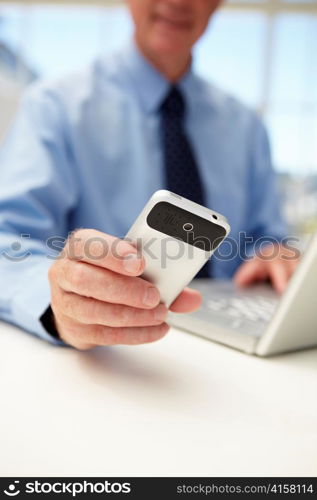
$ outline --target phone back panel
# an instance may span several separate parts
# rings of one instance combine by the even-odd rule
[[[168,307],[189,283],[203,266],[228,233],[230,229],[226,219],[222,216],[168,191],[162,190],[154,194],[127,234],[126,239],[133,241],[142,252],[146,262],[145,271],[142,277],[153,283],[161,293],[161,300]],[[214,245],[205,247],[196,237],[195,244],[192,244],[190,231],[187,235],[182,228],[187,222],[197,227],[200,222],[201,230],[205,231],[209,224],[213,229]],[[162,209],[156,209],[160,205]],[[215,241],[217,236],[219,241]]]

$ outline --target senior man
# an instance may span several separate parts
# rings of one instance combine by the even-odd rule
[[[26,93],[19,112],[1,153],[0,162],[0,269],[2,284],[0,292],[0,314],[2,318],[54,343],[84,349],[99,345],[144,343],[160,339],[168,331],[166,305],[161,304],[158,290],[141,277],[145,261],[128,242],[120,241],[152,193],[159,188],[166,188],[225,214],[233,227],[231,235],[239,245],[239,232],[255,239],[268,236],[280,242],[286,232],[279,211],[278,197],[265,129],[256,114],[236,100],[194,74],[192,67],[192,47],[204,32],[211,17],[220,4],[219,0],[129,0],[128,4],[135,24],[134,38],[125,47],[113,54],[101,57],[85,70],[55,81],[35,83]],[[282,292],[295,266],[294,261],[283,259],[278,251],[273,260],[255,256],[244,263],[238,253],[230,259],[213,258],[201,274],[219,278],[235,277],[239,284],[270,278],[277,289]],[[197,292],[186,288],[171,306],[172,311],[187,312],[199,307],[201,299]],[[100,259],[100,237],[109,248],[116,248],[116,255],[110,251]],[[64,247],[59,259],[53,258]]]

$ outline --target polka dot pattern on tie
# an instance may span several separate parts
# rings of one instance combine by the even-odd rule
[[[161,121],[161,130],[164,155],[165,173],[165,188],[201,205],[205,205],[205,199],[200,174],[193,150],[184,128],[186,113],[186,105],[184,97],[180,90],[173,85],[160,107]],[[209,275],[206,265],[199,273],[199,277],[204,277]]]

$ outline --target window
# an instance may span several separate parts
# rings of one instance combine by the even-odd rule
[[[217,85],[235,95],[254,108],[258,107],[261,100],[264,52],[265,50],[266,18],[261,12],[238,12],[224,11],[219,13],[211,20],[209,28],[197,46],[196,51],[196,67],[198,72],[207,79],[214,81]]]

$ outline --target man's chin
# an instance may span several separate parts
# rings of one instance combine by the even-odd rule
[[[152,52],[158,55],[163,56],[177,57],[179,55],[183,55],[186,50],[190,53],[191,49],[191,45],[183,38],[172,36],[157,36],[157,35],[152,38],[151,43],[151,48]]]

